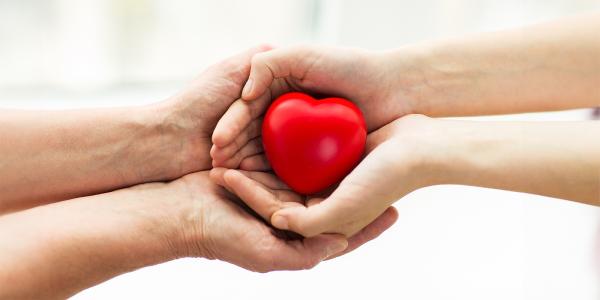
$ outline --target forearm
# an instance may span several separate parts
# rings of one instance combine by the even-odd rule
[[[531,193],[572,200],[593,205],[600,205],[600,139],[600,123],[588,122],[523,123],[439,121],[444,128],[443,134],[438,134],[437,138],[442,150],[432,154],[430,163],[438,176],[437,183],[462,184]]]
[[[600,16],[596,14],[568,18],[549,23],[494,33],[488,33],[407,47],[384,54],[385,61],[395,69],[390,75],[396,79],[398,89],[402,89],[402,94],[398,96],[398,101],[409,101],[413,113],[419,113],[431,116],[448,116],[498,114],[591,107],[600,105],[600,41],[597,37],[600,26]]]
[[[60,202],[0,217],[0,299],[63,299],[81,290],[123,273],[176,258],[185,253],[177,253],[176,249],[180,249],[178,239],[182,235],[177,220],[183,213],[183,205],[176,200],[182,198],[174,195],[168,184],[154,183],[104,194]]]
[[[179,172],[184,158],[184,143],[178,135],[178,128],[158,109],[145,107],[140,108],[105,109],[64,111],[0,111],[0,193],[0,214],[41,204],[111,190],[144,182],[169,179],[180,176]]]

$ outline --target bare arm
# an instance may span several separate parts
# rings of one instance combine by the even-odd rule
[[[222,118],[214,133],[216,148],[213,157],[220,164],[234,151],[232,143],[252,121],[259,120],[272,99],[285,92],[300,91],[346,97],[358,105],[364,115],[369,132],[408,114],[424,114],[430,116],[457,116],[512,113],[568,109],[600,106],[600,41],[597,37],[600,29],[600,13],[557,20],[553,22],[498,32],[486,33],[459,38],[417,44],[383,52],[375,52],[348,48],[313,46],[298,46],[276,49],[253,56],[249,80],[243,89],[243,101],[237,101]]]
[[[141,187],[55,203],[0,217],[0,299],[64,299],[87,287],[97,284],[110,278],[135,269],[176,258],[175,245],[172,250],[168,246],[172,240],[174,245],[178,237],[177,215],[183,213],[183,207],[175,194],[168,202],[168,187],[164,184],[149,184]]]
[[[198,257],[223,260],[253,271],[266,272],[274,270],[294,270],[311,268],[323,260],[340,253],[348,246],[353,249],[374,238],[394,223],[396,215],[392,213],[382,217],[364,232],[348,240],[339,235],[331,234],[302,239],[290,239],[275,231],[234,203],[237,199],[220,187],[211,182],[207,172],[191,173],[171,183],[151,183],[108,193],[54,203],[0,217],[0,299],[63,299],[91,286],[123,273],[147,266],[181,257]]]
[[[600,123],[591,121],[587,122],[547,122],[543,123],[533,122],[475,122],[441,121],[447,124],[444,134],[438,134],[436,138],[444,145],[442,153],[437,154],[432,151],[430,164],[444,173],[437,183],[448,183],[487,187],[530,193],[571,200],[593,205],[600,206],[600,135]]]
[[[178,140],[178,133],[165,122],[159,111],[146,108],[129,108],[127,109],[109,109],[62,111],[20,111],[4,110],[0,111],[0,187],[0,213],[26,208],[53,201],[66,199],[110,190],[143,182],[171,179],[179,175],[185,158],[184,154],[183,141]]]
[[[495,114],[556,110],[600,106],[600,41],[597,37],[600,29],[600,15],[596,13],[565,18],[551,22],[522,28],[415,45],[383,54],[383,59],[393,65],[390,75],[397,80],[397,87],[404,90],[396,100],[410,99],[412,112],[435,116],[449,116]]]
[[[292,230],[306,236],[329,232],[342,233],[349,236],[360,230],[387,209],[390,205],[410,192],[423,187],[440,184],[458,184],[493,188],[530,193],[566,199],[600,207],[600,139],[600,122],[550,122],[542,123],[450,121],[430,118],[418,115],[411,115],[399,119],[368,135],[367,147],[368,155],[340,184],[324,201],[301,203],[281,203],[273,197],[251,197],[239,192],[243,187],[240,180],[219,182],[237,193],[252,208],[269,219],[276,228]],[[251,174],[250,179],[259,176]]]
[[[187,87],[166,101],[144,107],[61,111],[28,111],[0,110],[0,214],[56,201],[98,193],[146,182],[171,180],[192,172],[211,169],[209,153],[212,132],[217,121],[230,105],[240,96],[242,86],[249,74],[250,58],[267,47],[256,47],[240,53],[210,67]]]

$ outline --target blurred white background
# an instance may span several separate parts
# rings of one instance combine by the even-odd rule
[[[167,98],[209,64],[245,48],[264,42],[279,46],[297,43],[313,42],[379,49],[385,49],[423,40],[520,26],[580,12],[600,10],[600,1],[584,0],[423,0],[419,1],[351,0],[263,0],[179,1],[157,0],[0,0],[0,107],[31,109],[56,109],[144,104]],[[147,268],[121,276],[79,294],[74,299],[238,299],[349,299],[372,298],[419,299],[567,299],[596,300],[600,298],[600,210],[594,207],[531,195],[459,186],[440,186],[417,191],[395,204],[401,213],[398,223],[381,237],[349,255],[323,264],[310,271],[254,274],[224,263],[199,259],[185,259]],[[590,109],[565,112],[489,117],[479,119],[581,120],[590,118]]]

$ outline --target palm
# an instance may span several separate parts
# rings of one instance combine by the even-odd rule
[[[279,94],[290,91],[296,91],[345,97],[358,105],[364,115],[369,131],[376,129],[409,112],[400,102],[395,100],[385,82],[390,79],[385,74],[381,74],[380,69],[374,66],[375,62],[365,57],[366,53],[352,49],[341,49],[334,52],[309,50],[305,60],[311,63],[297,65],[296,72],[303,75],[299,78],[292,76],[280,78],[288,84],[282,85],[289,88],[278,90]],[[271,97],[279,96],[275,94]]]
[[[194,241],[196,255],[212,259],[217,259],[229,262],[249,270],[263,272],[279,269],[303,269],[312,267],[328,256],[327,249],[324,245],[331,244],[332,239],[340,241],[341,237],[332,235],[323,235],[308,239],[289,239],[282,232],[267,225],[261,219],[255,217],[240,205],[240,200],[230,193],[210,180],[207,172],[198,172],[182,178],[191,188],[190,193],[197,205],[192,206],[200,209],[190,212],[187,227]]]
[[[356,103],[362,112],[370,132],[409,112],[409,108],[397,98],[402,98],[401,91],[391,91],[389,82],[393,76],[385,73],[388,68],[381,67],[380,59],[374,59],[376,55],[352,49],[338,49],[334,51],[318,48],[302,48],[293,50],[275,50],[258,54],[253,59],[251,74],[255,79],[253,94],[257,98],[251,101],[237,100],[222,117],[214,131],[213,138],[215,145],[211,151],[214,166],[230,168],[240,168],[250,170],[266,170],[268,166],[265,160],[256,155],[260,153],[260,125],[262,116],[273,99],[286,92],[298,91],[316,94],[342,96]],[[288,56],[298,57],[297,61],[290,63]],[[278,67],[264,67],[278,64],[283,65]],[[294,51],[294,54],[286,54],[286,51]],[[279,51],[279,54],[270,54]]]
[[[240,98],[242,88],[249,74],[251,57],[257,53],[267,50],[267,47],[258,47],[229,58],[210,67],[194,80],[189,86],[166,102],[158,105],[167,105],[171,114],[167,117],[175,121],[177,129],[182,129],[184,133],[182,147],[189,149],[190,157],[185,158],[186,163],[182,168],[184,173],[210,169],[210,159],[211,135],[219,119],[233,102]]]
[[[319,205],[323,199],[321,198],[305,197],[294,192],[272,174],[263,172],[251,172],[231,170],[218,168],[211,170],[211,179],[230,190],[240,197],[248,206],[265,220],[270,222],[272,214],[284,208],[295,207],[310,207]],[[392,225],[397,218],[395,208],[391,207],[377,218],[372,218],[368,225],[361,230],[354,231],[352,236],[348,241],[349,245],[347,249],[341,254],[349,252],[370,240],[376,237]]]

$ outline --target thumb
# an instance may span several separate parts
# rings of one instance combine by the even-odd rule
[[[309,61],[312,61],[312,58],[308,57],[311,51],[303,47],[290,47],[288,48],[282,48],[256,54],[252,57],[250,74],[242,92],[242,99],[247,100],[254,100],[264,93],[272,83],[274,79],[291,76],[301,80],[310,65]]]
[[[287,206],[275,212],[271,217],[271,224],[278,229],[286,230],[290,230],[300,234],[306,237],[313,237],[325,233],[342,233],[333,231],[338,227],[337,221],[343,219],[338,217],[343,214],[342,207],[336,208],[334,204],[338,201],[334,199],[329,198],[325,200],[319,200],[313,199],[309,201],[313,205],[307,206]]]

